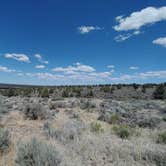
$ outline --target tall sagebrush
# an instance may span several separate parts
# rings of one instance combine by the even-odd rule
[[[30,142],[24,143],[19,144],[18,147],[17,152],[17,156],[15,161],[17,166],[57,166],[59,165],[61,161],[60,157],[58,153],[55,149],[55,148],[51,146],[46,144],[46,143],[39,141],[35,138],[33,138]]]

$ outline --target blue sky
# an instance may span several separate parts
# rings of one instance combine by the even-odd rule
[[[72,84],[95,84],[118,83],[135,83],[166,82],[166,0],[141,0],[138,2],[131,0],[125,0],[125,4],[122,0],[54,0],[40,0],[36,1],[32,0],[11,0],[1,1],[0,11],[0,83],[32,84],[49,85]]]

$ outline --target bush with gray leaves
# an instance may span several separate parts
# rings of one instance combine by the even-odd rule
[[[11,141],[9,131],[2,128],[0,128],[0,153],[2,153],[7,152],[11,144]]]
[[[61,129],[54,128],[49,122],[47,122],[44,124],[44,128],[43,128],[45,133],[48,138],[52,138],[57,140],[64,144],[70,143],[72,141],[79,140],[82,133],[85,129],[85,125],[81,121],[77,120],[70,121],[70,120],[64,124]]]
[[[24,143],[22,143],[18,145],[16,161],[15,161],[17,166],[59,166],[61,162],[61,159],[59,154],[55,149],[54,147],[43,142],[39,141],[35,138],[33,138],[30,142]]]
[[[36,103],[32,103],[27,105],[26,105],[23,112],[24,112],[24,116],[26,120],[27,119],[34,120],[41,119],[41,120],[49,118],[50,116],[49,112],[40,104]]]

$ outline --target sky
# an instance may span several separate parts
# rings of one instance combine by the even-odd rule
[[[1,2],[0,7],[0,83],[28,84],[39,85],[71,85],[94,84],[136,83],[155,83],[166,82],[166,0],[125,0],[125,2],[121,0],[42,0],[35,1],[33,0],[6,0]]]

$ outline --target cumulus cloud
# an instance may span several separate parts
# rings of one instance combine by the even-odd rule
[[[78,72],[75,74],[66,75],[63,73],[59,74],[45,73],[27,73],[24,75],[31,77],[33,77],[46,80],[50,80],[54,81],[55,80],[59,82],[65,82],[67,84],[71,83],[71,84],[75,83],[78,84],[85,84],[94,82],[92,83],[94,84],[99,82],[103,82],[109,79],[112,73],[110,72],[100,72],[84,73]]]
[[[17,73],[18,76],[24,76],[24,74],[22,73]]]
[[[112,72],[111,72],[105,71],[107,72],[94,72],[89,74],[89,76],[94,76],[100,78],[107,78],[112,75]]]
[[[87,34],[92,31],[96,31],[104,29],[103,28],[96,26],[82,26],[78,27],[78,30],[80,34]]]
[[[76,72],[73,74],[65,75],[67,74],[61,73],[46,73],[48,72],[42,73],[25,73],[24,76],[35,77],[35,78],[47,80],[54,81],[56,80],[57,84],[59,82],[67,84],[89,84],[108,83],[123,83],[121,82],[127,83],[131,83],[143,80],[154,79],[166,79],[166,70],[161,70],[157,71],[149,71],[141,73],[127,74],[122,74],[118,76],[114,76],[112,72],[108,71],[100,72],[95,71],[93,72]]]
[[[42,55],[38,54],[35,54],[34,57],[41,63],[48,64],[50,62],[43,60],[43,59]]]
[[[166,78],[166,70],[163,70],[159,71],[149,71],[144,73],[140,73],[139,76],[143,78],[153,77],[160,78]]]
[[[160,45],[164,47],[166,47],[166,37],[160,37],[160,38],[153,40],[152,44],[153,43],[154,44]]]
[[[42,58],[42,56],[40,54],[36,54],[34,55],[36,59],[37,58],[39,60],[43,59]]]
[[[48,64],[50,62],[46,61],[43,61],[44,64]]]
[[[138,70],[140,68],[136,66],[132,66],[128,68],[131,70]]]
[[[24,54],[8,53],[7,53],[3,56],[6,58],[10,59],[14,59],[18,61],[23,62],[30,63],[30,60],[28,56]]]
[[[81,63],[77,63],[73,66],[69,66],[65,68],[63,67],[57,67],[52,70],[55,72],[64,72],[68,74],[71,74],[75,72],[93,72],[96,70],[92,67],[87,65],[79,64]]]
[[[74,84],[72,83],[81,84],[93,83],[94,85],[95,83],[100,82],[100,83],[105,82],[109,79],[113,72],[112,71],[108,71],[98,72],[91,66],[82,64],[78,62],[70,66],[64,67],[57,67],[51,70],[55,72],[56,73],[49,72],[51,73],[25,73],[26,76],[40,78],[38,79],[53,80],[51,81],[55,80],[59,82],[64,82]]]
[[[17,70],[9,69],[8,67],[0,66],[0,72],[15,72]]]
[[[134,33],[121,34],[115,37],[114,40],[117,42],[122,42],[134,36],[141,34],[143,32],[141,32],[137,30],[137,31],[132,32]]]
[[[112,69],[116,67],[113,65],[108,65],[107,68],[108,68]]]
[[[130,16],[127,17],[121,16],[116,17],[116,21],[118,22],[118,25],[113,26],[114,30],[119,31],[138,30],[143,26],[150,24],[153,24],[160,21],[166,20],[166,6],[162,6],[164,7],[157,8],[153,7],[149,7],[142,9],[142,10],[131,13]]]
[[[39,78],[42,79],[48,79],[55,80],[62,79],[65,77],[62,75],[57,75],[50,73],[35,73],[34,76]]]
[[[131,74],[125,74],[121,75],[118,77],[111,77],[110,79],[111,81],[122,82],[128,81],[133,82],[133,80],[140,81],[140,80],[153,79],[153,78],[158,79],[166,79],[166,70],[161,70],[159,71],[149,71],[141,73],[133,74],[129,75]]]
[[[38,69],[44,69],[46,67],[43,65],[36,65],[35,68]]]
[[[128,34],[121,35],[123,34],[121,34],[115,37],[114,40],[117,42],[121,42],[126,40],[130,38],[131,36],[132,38],[132,34],[128,33]]]

